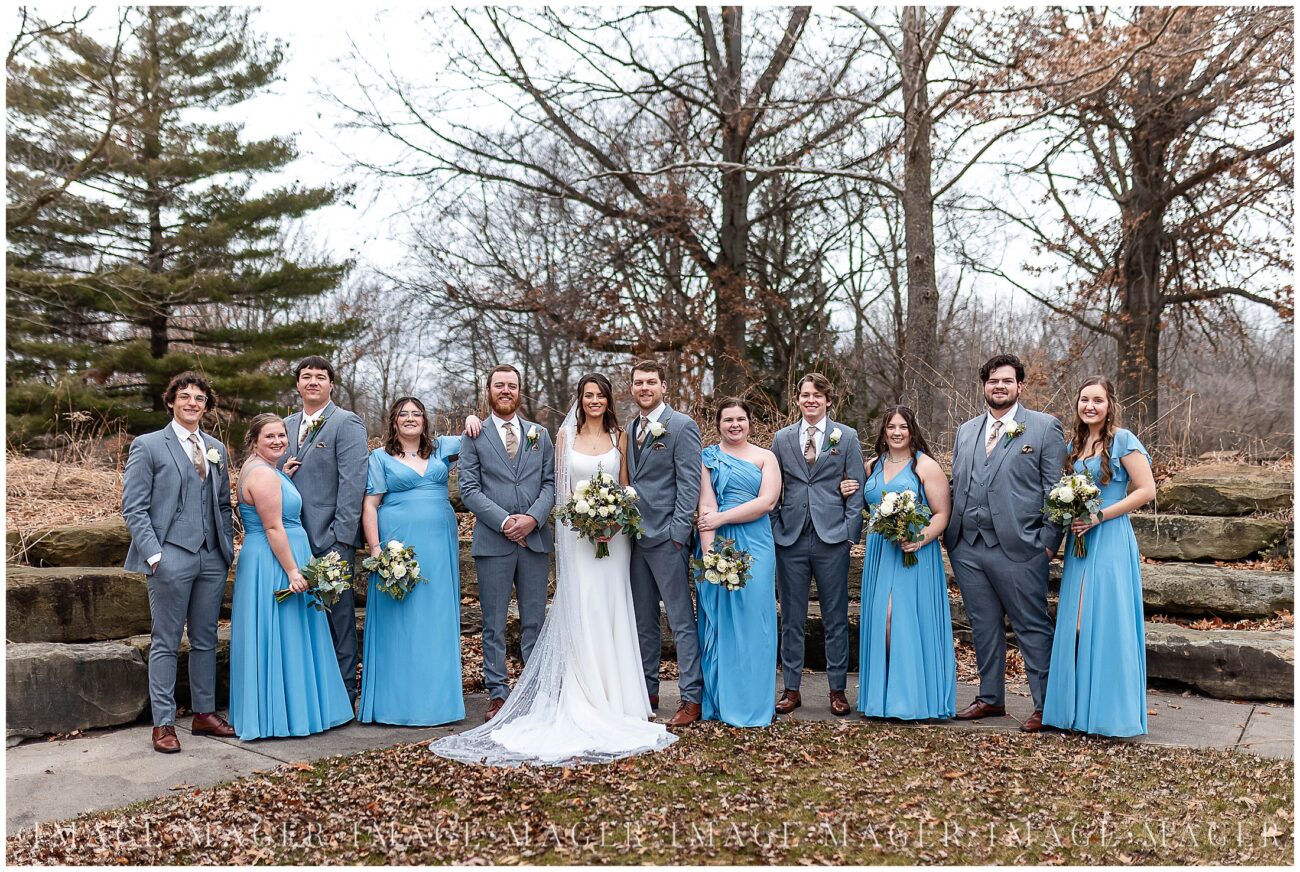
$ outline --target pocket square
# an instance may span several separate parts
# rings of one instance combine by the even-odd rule
[[[656,442],[654,445],[652,450],[657,451],[666,450],[666,445],[661,442]]]
[[[831,448],[828,453],[833,456],[841,454],[839,448]]]
[[[315,447],[318,448],[323,449],[327,447],[325,443],[323,441],[321,442],[316,443]]]
[[[1024,445],[1021,450],[1021,454],[1030,454],[1034,452],[1034,449],[1032,445]]]

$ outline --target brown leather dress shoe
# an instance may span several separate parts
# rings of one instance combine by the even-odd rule
[[[688,725],[699,721],[702,713],[702,706],[698,703],[682,702],[679,707],[675,715],[667,722],[666,726],[671,727],[679,727]]]
[[[1030,733],[1041,732],[1044,728],[1041,711],[1034,711],[1031,715],[1020,727],[1020,731]]]
[[[776,714],[788,714],[792,712],[797,708],[801,707],[801,699],[799,691],[785,689],[775,705],[775,710]]]
[[[489,721],[495,717],[504,705],[505,700],[500,698],[491,699],[484,718],[485,723]]]
[[[155,751],[163,753],[176,753],[180,751],[181,747],[173,725],[163,725],[152,729],[152,744]]]
[[[192,718],[191,735],[208,735],[231,738],[237,735],[235,730],[225,719],[214,713],[200,714],[196,713]]]
[[[830,691],[829,696],[831,713],[836,716],[844,716],[850,713],[851,708],[847,700],[845,691]]]
[[[1006,712],[1004,705],[991,705],[977,699],[967,707],[955,715],[956,720],[973,720],[993,716],[1004,716]]]

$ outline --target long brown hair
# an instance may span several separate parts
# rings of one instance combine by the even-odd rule
[[[608,433],[615,433],[619,426],[614,404],[612,385],[607,377],[599,373],[590,373],[583,376],[577,384],[575,400],[576,406],[576,429],[579,433],[585,424],[587,418],[585,410],[582,406],[582,394],[587,383],[594,383],[606,401],[607,405],[602,420],[602,429]]]
[[[412,396],[398,398],[391,407],[389,412],[384,445],[385,450],[393,457],[403,453],[397,426],[397,416],[402,407],[409,403],[417,407],[422,417],[424,425],[419,438],[418,456],[426,460],[433,451],[433,443],[430,433],[430,425],[426,408],[419,399]]]
[[[888,456],[889,449],[886,433],[887,426],[895,415],[902,417],[908,429],[910,438],[911,466],[913,473],[917,473],[916,466],[919,451],[930,455],[930,449],[921,431],[913,411],[905,405],[888,406],[884,411],[873,449],[876,454],[866,468],[866,477],[870,478],[877,460]]]
[[[1073,471],[1075,462],[1083,458],[1090,435],[1089,427],[1078,415],[1078,400],[1083,389],[1093,386],[1100,386],[1107,395],[1107,414],[1102,425],[1101,437],[1100,466],[1101,483],[1105,484],[1110,482],[1112,476],[1110,454],[1114,436],[1119,427],[1121,408],[1115,398],[1115,390],[1110,380],[1104,376],[1097,375],[1087,378],[1076,391],[1074,436],[1072,453],[1067,462],[1069,471]]]

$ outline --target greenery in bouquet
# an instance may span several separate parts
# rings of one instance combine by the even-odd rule
[[[1101,510],[1101,491],[1087,471],[1080,473],[1063,475],[1050,491],[1043,512],[1050,521],[1062,527],[1069,527],[1075,518],[1089,519]],[[1084,536],[1075,535],[1074,540],[1074,555],[1081,558],[1086,556],[1086,544]]]
[[[923,530],[933,516],[931,510],[920,503],[915,491],[908,490],[885,492],[880,503],[862,511],[867,520],[869,532],[876,533],[900,547],[905,543],[921,541],[924,537]],[[903,551],[903,567],[915,566],[918,562],[916,553]]]
[[[591,478],[578,481],[568,501],[555,511],[555,517],[566,524],[578,534],[595,544],[597,559],[609,556],[608,540],[620,532],[640,538],[643,533],[635,488],[620,486],[617,480],[598,466],[596,472]]]
[[[738,547],[733,539],[716,538],[710,550],[691,561],[697,583],[719,584],[729,591],[736,591],[742,589],[750,578],[753,558],[750,553]]]
[[[428,582],[420,573],[420,567],[413,548],[405,545],[397,539],[391,539],[377,556],[369,556],[362,560],[363,568],[378,575],[377,589],[401,602],[417,584]]]
[[[345,562],[335,550],[322,556],[312,558],[301,571],[304,578],[311,586],[304,592],[310,597],[312,607],[320,611],[329,611],[333,605],[337,603],[343,591],[348,590],[351,585],[352,568],[350,564]],[[282,603],[295,593],[290,587],[273,592],[277,603]]]

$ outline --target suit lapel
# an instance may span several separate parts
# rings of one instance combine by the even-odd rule
[[[786,438],[784,442],[790,447],[781,449],[786,450],[791,454],[790,468],[805,482],[810,481],[810,468],[803,456],[799,442],[800,424],[795,424],[786,429]]]
[[[502,461],[508,466],[512,463],[506,451],[495,421],[490,416],[485,425],[483,434],[494,448]]]
[[[647,435],[644,447],[635,449],[635,471],[639,474],[647,458],[653,451],[653,447],[651,441],[651,437]],[[664,412],[658,420],[658,423],[662,423],[666,429],[674,411],[669,407],[665,406]],[[671,434],[671,430],[667,430],[662,438],[666,440]]]
[[[822,436],[822,444],[818,455],[809,472],[809,480],[813,479],[822,469],[826,460],[830,453],[832,447],[830,443],[830,434],[835,428],[834,422],[827,418],[825,430]]]
[[[284,418],[286,430],[286,437],[288,441],[288,453],[290,457],[298,457],[299,448],[298,443],[298,436],[300,428],[301,412],[296,412]]]
[[[189,490],[191,475],[197,483],[197,475],[192,460],[178,439],[177,435],[169,424],[164,431],[164,438],[181,477],[183,493]]]
[[[516,423],[520,431],[518,435],[518,445],[516,457],[514,461],[514,469],[517,480],[523,468],[525,461],[525,456],[531,449],[525,436],[529,431],[531,424],[520,417],[516,415]]]
[[[322,422],[319,428],[303,444],[295,456],[304,458],[330,427],[337,408],[331,400],[322,410]],[[299,433],[295,432],[291,438],[293,445],[297,443]],[[301,413],[298,413],[298,421],[300,430]]]
[[[1005,431],[998,437],[998,441],[993,450],[992,455],[988,460],[992,465],[989,475],[989,481],[992,481],[997,475],[1004,460],[1010,452],[1012,440],[1008,440]]]

